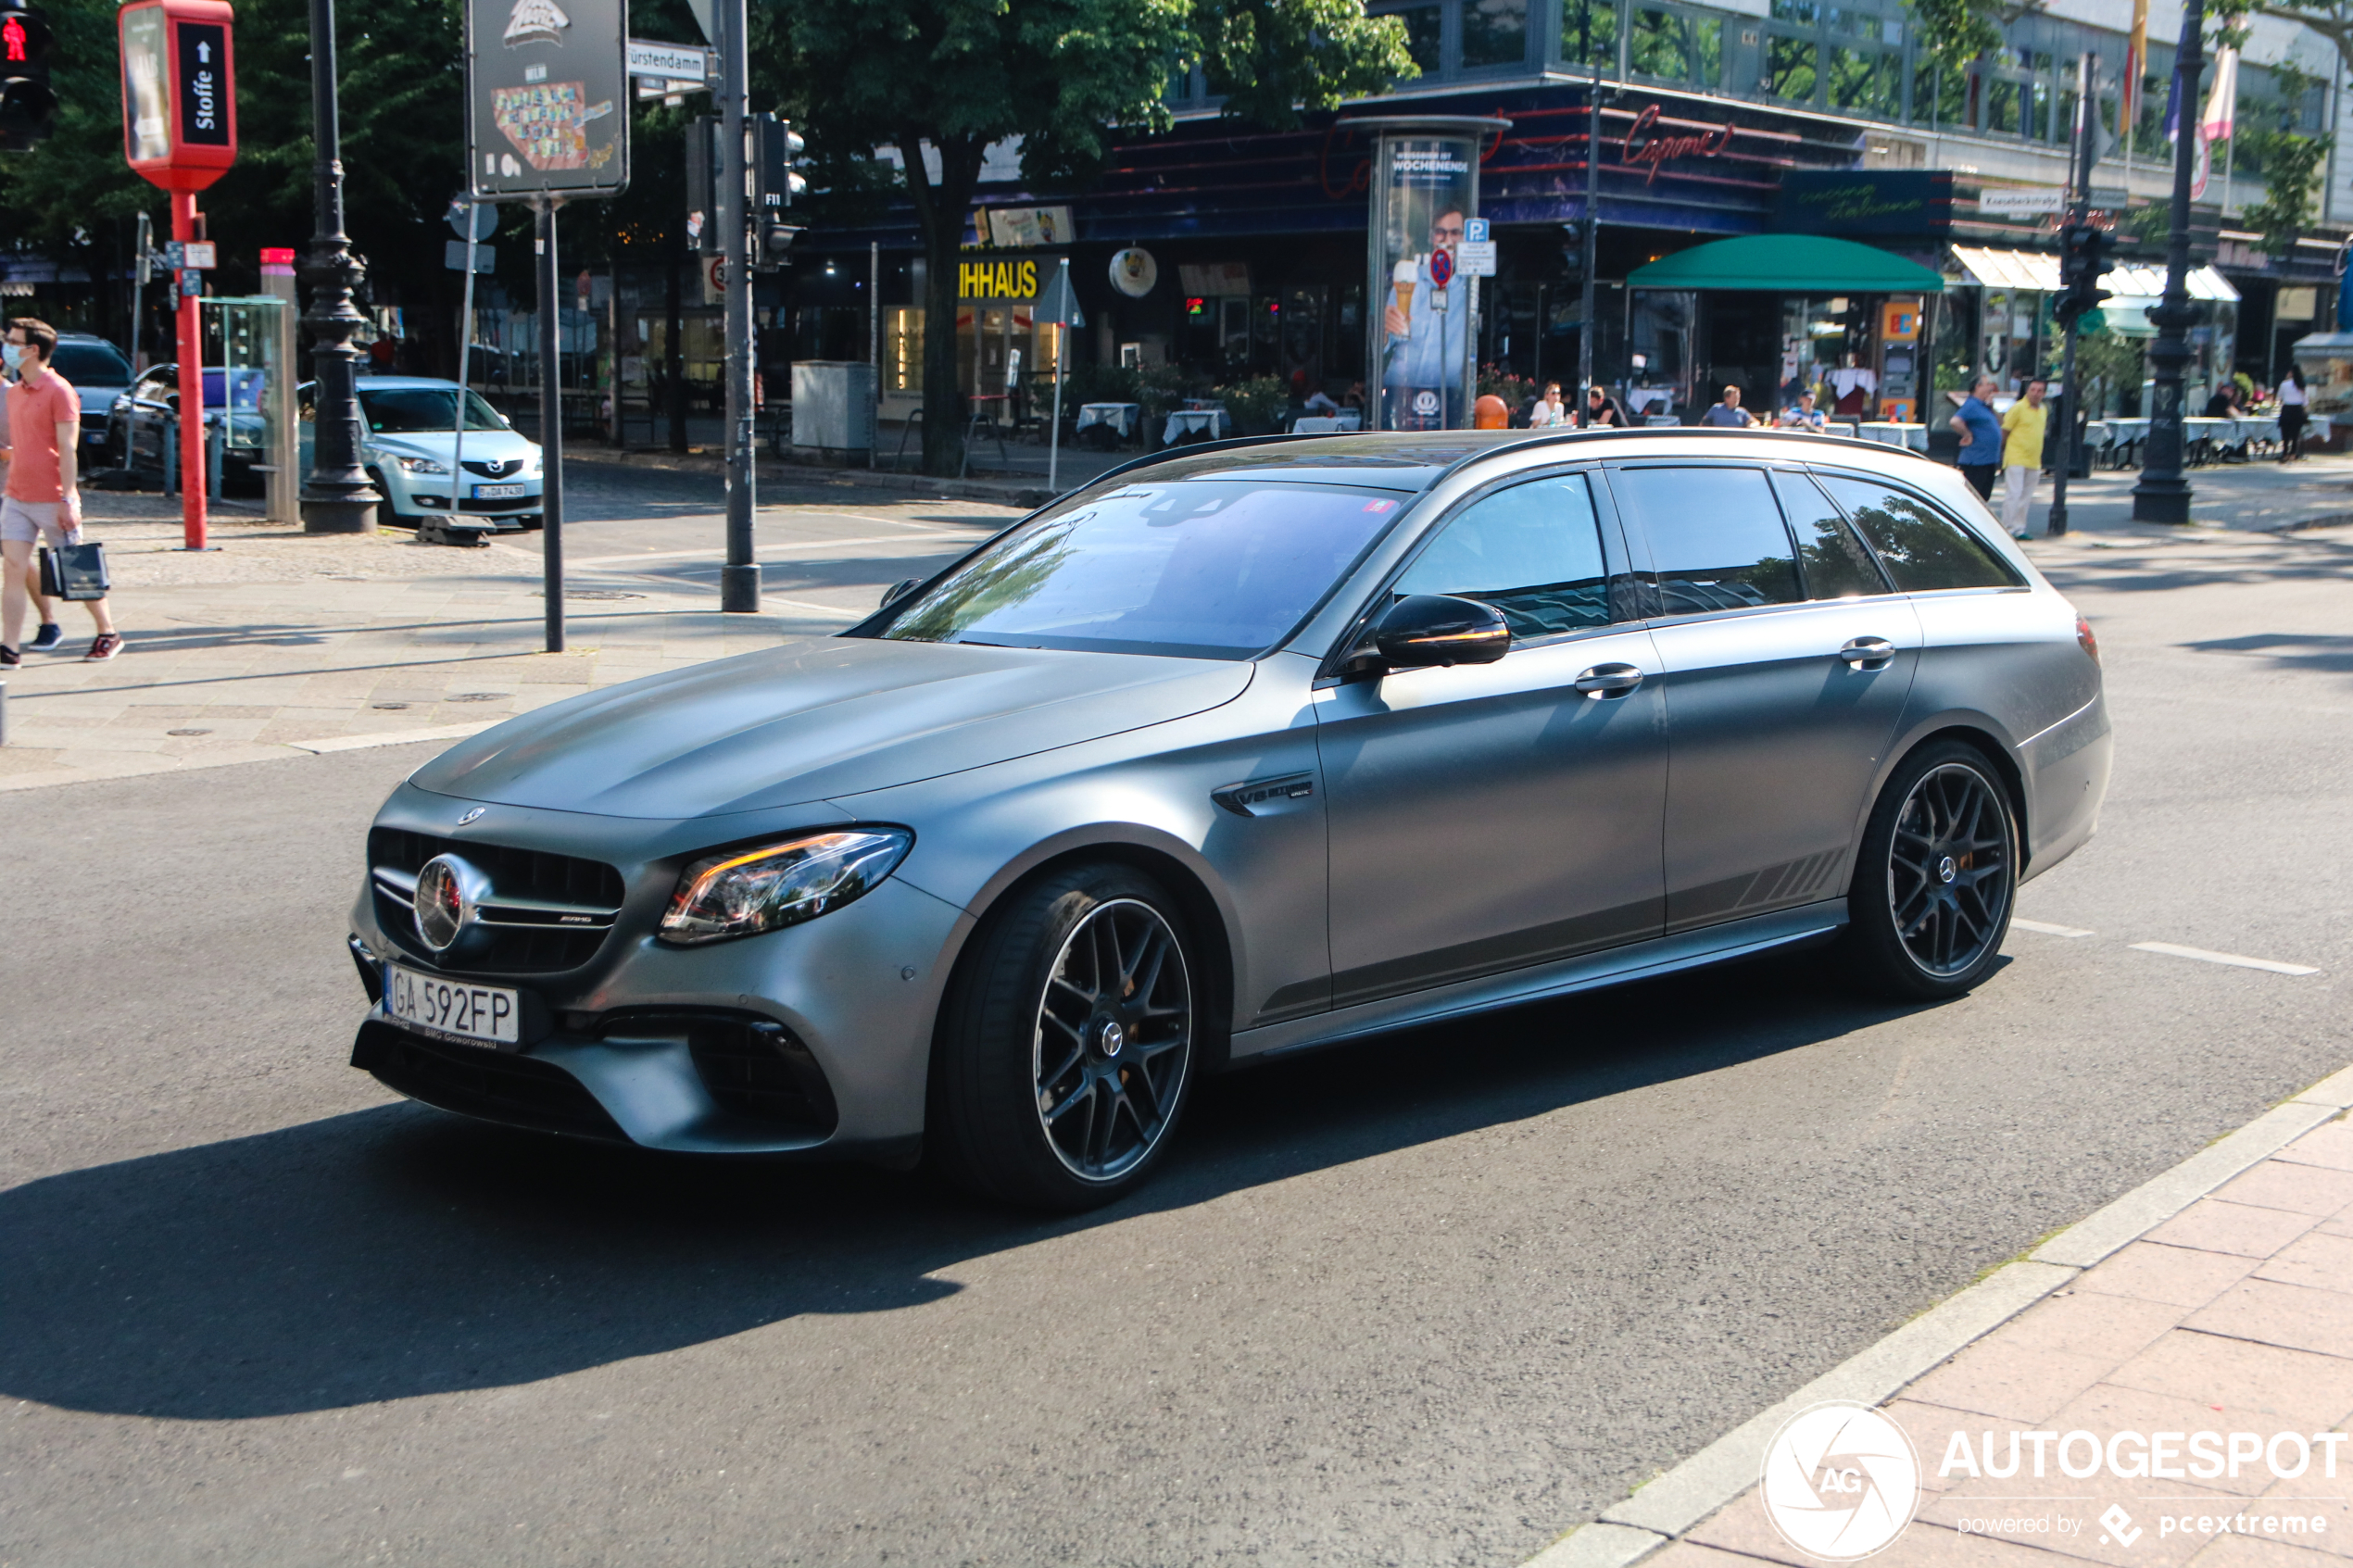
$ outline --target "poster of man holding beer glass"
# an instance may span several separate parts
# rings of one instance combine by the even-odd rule
[[[1475,210],[1476,144],[1432,138],[1394,141],[1387,168],[1387,220],[1377,231],[1384,249],[1376,276],[1387,280],[1379,293],[1383,335],[1381,429],[1410,430],[1453,429],[1466,424],[1466,383],[1471,316],[1470,283],[1456,262],[1467,214]]]

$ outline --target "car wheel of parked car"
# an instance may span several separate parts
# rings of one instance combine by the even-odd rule
[[[1070,1212],[1110,1202],[1137,1185],[1164,1148],[1189,1092],[1200,1033],[1201,974],[1181,913],[1162,887],[1130,868],[1103,862],[1057,872],[1011,894],[988,917],[951,988],[937,1039],[927,1138],[935,1161],[957,1181],[997,1199]]]
[[[1924,747],[1905,760],[1885,786],[1867,825],[1849,897],[1850,929],[1844,945],[1856,981],[1877,994],[1905,1000],[1938,999],[1963,994],[1983,980],[1994,965],[2012,914],[2019,859],[2018,829],[2008,793],[1982,751],[1960,741],[1943,741]]]
[[[394,507],[390,498],[392,494],[381,471],[370,466],[363,470],[369,483],[384,499],[378,507],[377,521],[380,526],[389,526],[412,529],[417,527],[417,519],[399,513]]]

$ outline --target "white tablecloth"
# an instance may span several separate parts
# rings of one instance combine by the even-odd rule
[[[1140,422],[1142,410],[1139,403],[1099,402],[1080,405],[1075,428],[1083,429],[1098,423],[1111,425],[1123,440],[1132,437]]]
[[[1163,438],[1163,445],[1174,445],[1182,434],[1204,435],[1211,439],[1222,439],[1230,433],[1230,419],[1224,408],[1173,409],[1165,421]]]

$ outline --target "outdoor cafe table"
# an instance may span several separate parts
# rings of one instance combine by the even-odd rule
[[[1141,420],[1142,412],[1140,403],[1096,402],[1080,405],[1075,428],[1082,430],[1095,424],[1109,424],[1122,441],[1134,437]]]
[[[1222,405],[1172,410],[1167,417],[1162,439],[1164,446],[1176,445],[1180,435],[1201,435],[1212,439],[1221,439],[1230,433],[1230,418]]]

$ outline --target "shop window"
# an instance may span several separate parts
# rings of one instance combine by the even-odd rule
[[[1619,13],[1615,0],[1564,0],[1562,15],[1561,58],[1571,65],[1613,71],[1617,63]]]
[[[893,306],[885,310],[884,357],[885,391],[921,392],[923,385],[924,308]]]
[[[1816,40],[1775,32],[1768,35],[1765,66],[1765,90],[1770,96],[1805,102],[1814,101],[1817,85]]]
[[[1833,44],[1827,49],[1829,102],[1831,108],[1874,118],[1897,119],[1901,111],[1900,55],[1874,49],[1855,49]]]
[[[1442,65],[1443,10],[1439,4],[1418,4],[1381,11],[1378,16],[1400,18],[1405,24],[1409,54],[1425,77],[1434,77],[1440,74]]]
[[[1689,82],[1692,69],[1684,18],[1672,12],[1644,7],[1635,10],[1629,50],[1629,69],[1636,74],[1679,82]]]
[[[1462,14],[1461,64],[1466,69],[1524,64],[1527,56],[1528,0],[1465,0]]]

